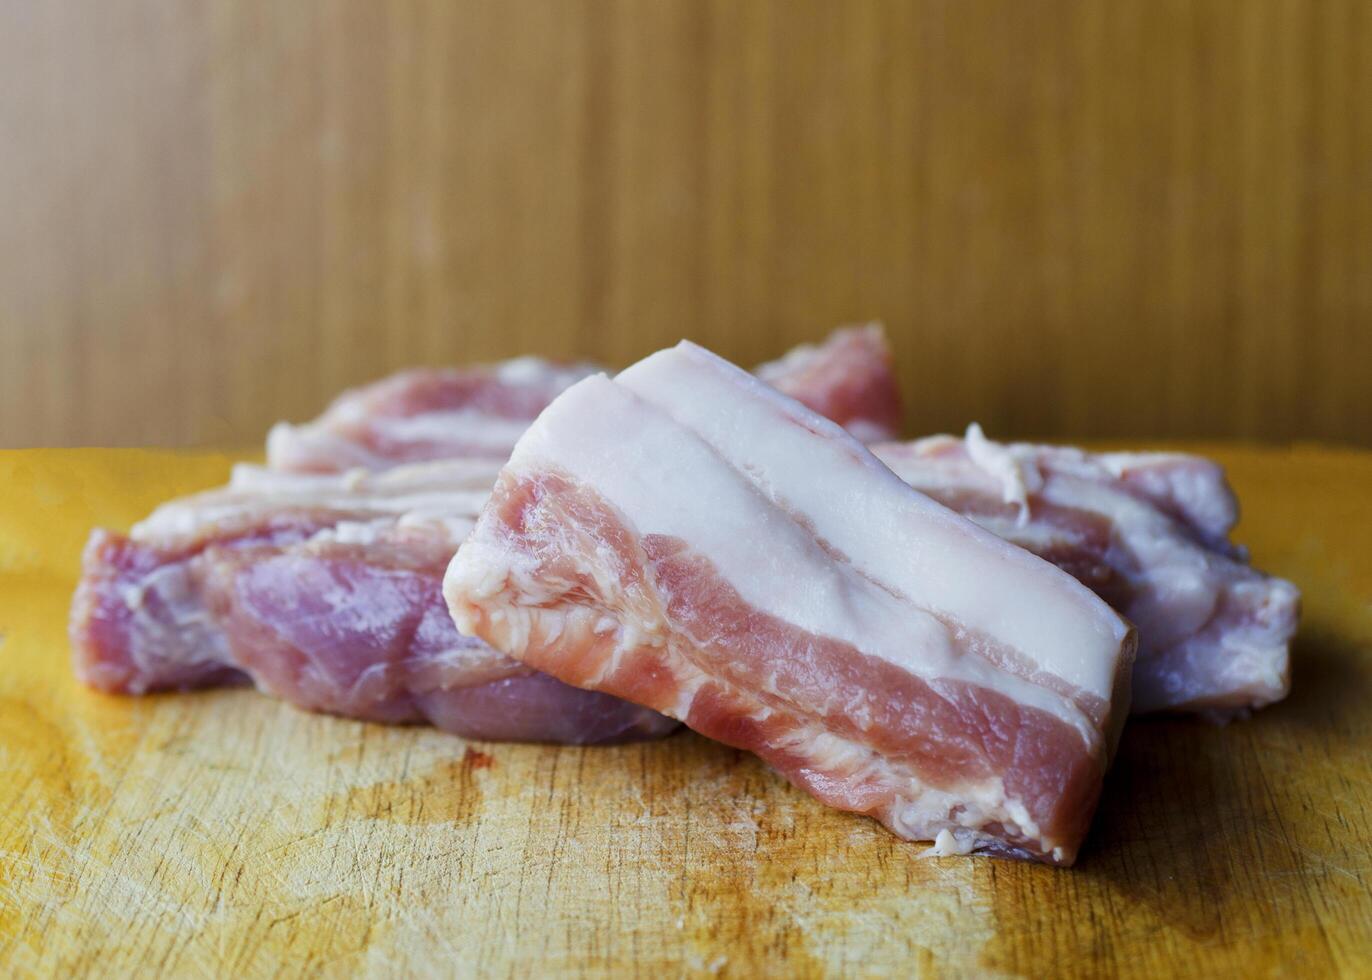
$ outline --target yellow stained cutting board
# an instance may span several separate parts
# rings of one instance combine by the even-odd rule
[[[1219,449],[1246,508],[1240,535],[1260,566],[1293,579],[1306,591],[1306,618],[1295,649],[1295,691],[1287,702],[1224,729],[1185,719],[1132,723],[1108,783],[1091,840],[1073,871],[986,859],[926,860],[871,821],[823,808],[747,755],[685,733],[654,744],[589,749],[469,743],[431,730],[390,728],[307,714],[247,690],[123,699],[91,693],[72,679],[64,626],[81,544],[93,524],[125,528],[162,499],[222,481],[229,457],[132,451],[18,451],[0,458],[0,975],[550,975],[816,974],[889,975],[1369,975],[1372,955],[1372,454],[1309,449]]]

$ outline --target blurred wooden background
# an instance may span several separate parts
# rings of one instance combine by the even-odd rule
[[[1077,2],[804,2],[760,0],[289,2],[271,0],[14,0],[0,5],[0,444],[256,443],[271,420],[311,416],[339,389],[406,364],[498,358],[527,351],[624,363],[685,334],[749,364],[846,320],[884,318],[898,350],[912,433],[983,421],[992,434],[1131,438],[1206,436],[1372,442],[1372,4],[1358,0]]]

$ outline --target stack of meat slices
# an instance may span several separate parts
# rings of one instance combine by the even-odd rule
[[[342,396],[316,422],[272,431],[266,468],[239,467],[229,487],[166,505],[126,536],[95,532],[71,618],[78,673],[97,688],[131,693],[244,681],[308,708],[387,722],[427,721],[471,737],[597,743],[662,735],[681,721],[712,738],[755,751],[788,778],[830,806],[872,815],[903,838],[935,840],[934,854],[990,852],[1068,865],[1084,839],[1120,729],[1129,711],[1197,711],[1222,720],[1281,699],[1288,689],[1288,647],[1299,610],[1295,587],[1252,570],[1228,538],[1237,508],[1220,470],[1203,459],[1172,454],[1090,454],[1067,448],[991,443],[974,425],[966,437],[892,443],[901,414],[888,352],[878,327],[847,329],[748,374],[685,342],[610,378],[527,358],[488,368],[409,372]]]
[[[523,357],[500,365],[408,371],[340,396],[319,419],[301,426],[279,425],[268,436],[268,468],[239,466],[227,487],[166,504],[126,536],[98,529],[88,543],[70,625],[77,674],[94,688],[130,694],[251,682],[259,689],[308,709],[382,722],[422,722],[474,738],[584,743],[658,737],[677,727],[676,722],[629,702],[570,687],[457,632],[440,596],[441,577],[486,500],[500,467],[525,429],[562,391],[595,370]],[[762,370],[797,397],[877,439],[895,435],[900,415],[888,350],[878,327],[838,330],[825,344],[801,349]]]

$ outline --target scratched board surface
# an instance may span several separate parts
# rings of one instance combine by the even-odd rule
[[[1219,448],[1246,507],[1239,535],[1262,566],[1296,580],[1307,596],[1290,700],[1224,730],[1186,719],[1129,726],[1088,846],[1072,871],[985,859],[927,860],[869,820],[824,809],[746,755],[683,732],[662,742],[609,749],[477,744],[422,728],[390,728],[307,714],[247,690],[121,699],[83,690],[70,675],[64,621],[81,543],[92,524],[126,527],[163,498],[213,484],[226,476],[229,456],[131,451],[27,451],[0,455],[0,975],[293,976],[576,973],[654,976],[792,974],[917,975],[1367,975],[1372,959],[1372,453]]]

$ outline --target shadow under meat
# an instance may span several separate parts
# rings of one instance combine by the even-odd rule
[[[1334,632],[1309,623],[1292,645],[1293,692],[1282,702],[1223,726],[1186,716],[1135,719],[1129,723],[1105,787],[1092,834],[1077,866],[1077,874],[1104,880],[1108,887],[1150,910],[1158,921],[1197,940],[1257,938],[1264,928],[1282,928],[1282,901],[1274,902],[1272,880],[1325,872],[1320,859],[1298,844],[1302,824],[1329,819],[1309,804],[1301,778],[1358,750],[1357,712],[1371,692],[1372,655]],[[1287,888],[1290,903],[1299,899]]]

